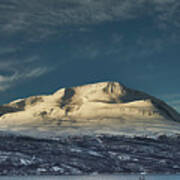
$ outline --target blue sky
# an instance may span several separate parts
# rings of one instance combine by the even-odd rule
[[[33,0],[29,1],[25,0],[0,0],[0,104],[6,103],[15,99],[40,94],[48,94],[53,92],[62,87],[66,87],[101,81],[119,81],[129,87],[144,91],[162,99],[180,111],[180,43],[180,0],[71,0]]]

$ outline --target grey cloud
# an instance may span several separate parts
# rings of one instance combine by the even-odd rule
[[[1,58],[0,65],[0,91],[3,91],[10,88],[10,87],[14,86],[18,83],[28,79],[35,78],[36,78],[45,74],[53,70],[53,67],[39,66],[37,62],[39,61],[39,57],[37,56],[32,56],[30,57],[26,57],[25,60],[12,59],[10,60],[2,60]]]
[[[16,73],[10,76],[6,76],[0,75],[0,91],[3,91],[9,88],[10,88],[10,87],[14,82],[15,81],[17,80],[19,75]]]
[[[154,10],[157,14],[158,22],[159,27],[166,28],[171,24],[172,25],[177,26],[175,27],[180,27],[180,2],[177,0],[154,0],[152,1],[155,6]]]
[[[3,91],[10,88],[11,87],[17,85],[15,84],[21,81],[26,80],[30,78],[35,78],[40,76],[48,72],[49,70],[51,70],[46,67],[37,67],[37,68],[25,71],[26,72],[19,72],[17,69],[17,72],[12,75],[7,76],[3,75],[0,75],[0,91]]]
[[[52,68],[42,67],[38,67],[33,69],[32,68],[29,72],[25,72],[23,75],[23,78],[33,78],[38,77],[52,70]]]
[[[27,57],[23,59],[9,58],[0,58],[0,70],[4,70],[3,69],[7,71],[9,71],[16,72],[16,68],[17,69],[24,66],[24,65],[31,64],[31,63],[39,61],[39,57],[37,56],[29,56],[31,57]]]
[[[13,63],[14,65],[14,62],[8,61],[2,61],[1,59],[0,66],[0,70],[5,69],[9,68],[8,69],[12,66]]]
[[[1,32],[11,33],[24,32],[32,36],[35,34],[40,36],[38,37],[44,39],[47,36],[54,34],[59,34],[63,25],[78,25],[93,24],[110,21],[114,21],[124,19],[130,19],[138,17],[147,12],[149,8],[148,3],[153,7],[148,11],[152,14],[157,11],[157,18],[164,23],[167,22],[171,22],[172,18],[178,13],[179,8],[179,4],[178,0],[153,0],[148,2],[145,0],[79,0],[33,0],[29,1],[23,0],[2,0],[0,6],[1,14],[0,21],[1,29],[0,27]],[[179,24],[179,20],[177,16],[173,22],[175,24]]]
[[[20,49],[21,48],[9,46],[10,47],[2,47],[1,45],[0,50],[0,55],[9,54],[9,53],[13,53]]]

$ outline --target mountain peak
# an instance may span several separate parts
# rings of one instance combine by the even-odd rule
[[[79,125],[83,127],[87,125],[91,127],[101,123],[102,126],[111,126],[118,127],[122,125],[122,121],[125,123],[134,123],[140,121],[144,123],[152,122],[157,123],[162,122],[166,123],[167,122],[171,123],[176,121],[180,121],[180,115],[172,108],[162,101],[143,92],[128,88],[119,82],[100,82],[98,83],[90,84],[68,88],[61,89],[51,95],[45,96],[35,96],[14,101],[6,105],[0,107],[0,124],[1,126],[9,127],[13,125],[18,126],[35,126],[48,127],[52,126],[60,127],[68,125],[73,126]]]

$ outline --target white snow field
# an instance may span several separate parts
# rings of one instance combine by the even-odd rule
[[[41,136],[73,135],[76,134],[113,134],[135,136],[154,136],[162,134],[171,135],[180,134],[180,114],[164,102],[143,92],[128,88],[118,82],[102,82],[69,88],[63,88],[51,95],[35,96],[17,100],[5,105],[0,106],[0,130],[19,133],[24,135]]]

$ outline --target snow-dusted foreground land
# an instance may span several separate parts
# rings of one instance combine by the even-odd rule
[[[78,136],[60,137],[53,140],[37,139],[26,137],[0,135],[0,175],[76,175],[87,174],[128,173],[139,173],[143,172],[150,173],[175,173],[180,172],[180,136],[173,137],[160,136],[159,138],[155,139],[139,137],[129,138],[121,136],[100,135],[98,136]]]

